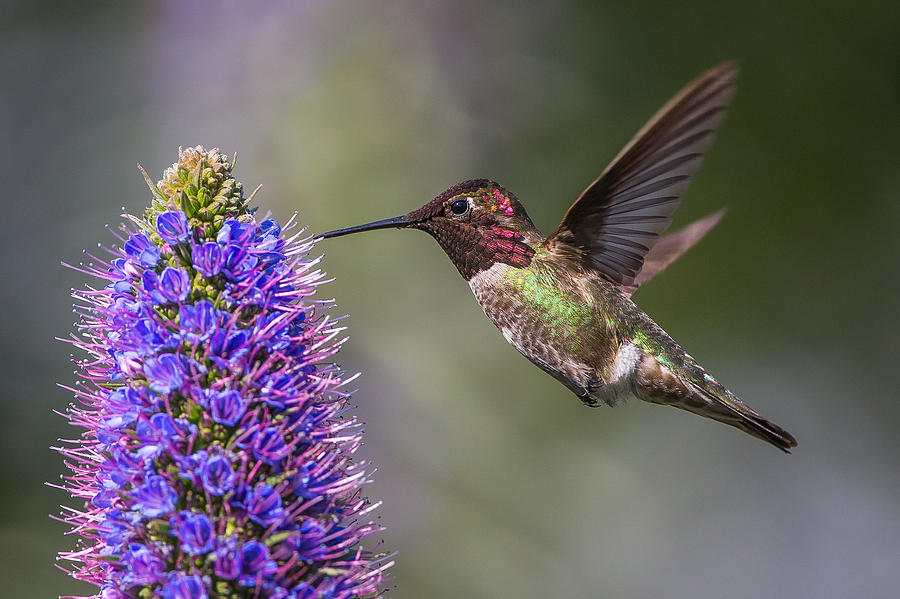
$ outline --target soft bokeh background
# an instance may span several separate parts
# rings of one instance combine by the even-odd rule
[[[728,217],[699,247],[636,295],[636,301],[716,375],[756,408],[796,434],[801,446],[790,457],[730,428],[670,409],[636,404],[613,410],[583,408],[564,388],[521,358],[494,330],[438,246],[420,232],[379,232],[322,243],[326,268],[337,280],[322,290],[352,316],[343,366],[363,373],[356,398],[368,427],[365,454],[379,466],[370,496],[383,501],[384,547],[398,551],[393,597],[641,598],[896,597],[900,575],[900,408],[897,385],[900,212],[900,13],[895,2],[630,2],[626,3],[437,1],[311,2],[5,3],[0,18],[0,175],[4,221],[0,282],[3,384],[0,388],[0,575],[4,597],[44,597],[89,591],[53,569],[54,552],[72,542],[48,516],[66,497],[42,484],[59,476],[63,461],[47,447],[71,432],[56,414],[71,398],[53,383],[72,381],[67,347],[51,339],[72,329],[68,289],[86,281],[58,265],[109,238],[102,225],[117,222],[120,205],[139,213],[150,197],[134,166],[138,160],[156,177],[176,159],[178,145],[204,144],[239,154],[237,175],[247,189],[264,182],[259,204],[284,220],[296,209],[315,232],[407,212],[457,181],[476,176],[496,178],[518,194],[541,229],[551,231],[567,206],[649,116],[684,83],[724,58],[742,61],[739,92],[718,139],[677,217],[681,225],[727,204]]]

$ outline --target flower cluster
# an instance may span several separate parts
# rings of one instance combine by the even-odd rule
[[[80,538],[78,548],[60,554],[74,577],[99,586],[99,599],[149,598],[176,599],[240,598],[329,599],[375,596],[383,590],[384,557],[363,548],[360,540],[379,529],[365,517],[374,507],[359,492],[367,478],[361,462],[350,459],[360,443],[360,424],[349,415],[338,367],[326,362],[337,350],[339,331],[310,297],[323,276],[306,257],[313,241],[285,235],[275,220],[256,221],[240,186],[231,176],[232,165],[217,150],[185,149],[157,185],[147,180],[155,199],[143,217],[122,226],[121,247],[107,248],[112,257],[78,267],[82,272],[105,280],[105,286],[74,291],[80,316],[79,333],[68,340],[89,355],[76,361],[82,378],[71,390],[77,399],[66,412],[71,423],[83,429],[80,437],[59,448],[70,470],[60,486],[85,503],[83,508],[66,508],[61,517]]]

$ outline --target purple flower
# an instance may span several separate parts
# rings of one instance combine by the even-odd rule
[[[222,272],[233,281],[240,282],[248,278],[253,272],[258,263],[258,258],[248,254],[247,250],[243,247],[235,245],[230,245],[225,251]]]
[[[227,220],[222,226],[216,237],[217,243],[224,245],[233,245],[241,247],[245,245],[253,237],[253,230],[248,224],[240,222],[236,220]]]
[[[134,323],[133,328],[139,345],[146,351],[150,351],[165,346],[167,336],[164,330],[151,318],[141,318]]]
[[[207,277],[212,277],[220,273],[224,256],[221,248],[216,242],[206,242],[201,245],[192,246],[192,259],[195,269]]]
[[[162,453],[164,449],[177,440],[178,432],[172,417],[165,413],[154,413],[148,421],[144,420],[138,423],[135,430],[136,436],[141,442],[135,453],[141,460],[153,459]]]
[[[260,238],[271,239],[275,239],[280,238],[281,231],[281,227],[278,222],[272,219],[265,219],[260,223],[258,227],[260,234]]]
[[[160,258],[159,248],[143,233],[136,233],[129,238],[124,245],[124,252],[131,258],[138,261],[143,267],[154,267],[158,262]]]
[[[324,540],[326,533],[325,529],[314,519],[308,519],[303,522],[300,527],[299,543],[297,543],[295,550],[305,561],[312,561],[321,559],[327,550]]]
[[[196,575],[187,575],[175,572],[171,575],[169,580],[162,588],[160,592],[161,599],[209,599],[205,584],[200,576]]]
[[[244,401],[240,393],[236,390],[229,390],[222,392],[216,393],[209,402],[210,408],[210,414],[213,421],[228,426],[234,426],[245,412],[246,408]]]
[[[99,596],[99,599],[130,599],[127,594],[121,591],[117,588],[111,585],[104,585],[101,589]]]
[[[190,231],[188,221],[184,213],[180,211],[169,211],[161,213],[157,216],[156,223],[157,232],[164,241],[171,244],[177,244],[187,241],[190,236]]]
[[[280,521],[284,516],[281,497],[271,484],[266,483],[262,483],[246,493],[246,497],[244,501],[244,506],[250,519],[258,524],[262,526],[268,526]]]
[[[132,492],[132,497],[137,501],[133,505],[133,509],[137,509],[146,517],[153,518],[168,514],[173,511],[178,498],[177,494],[170,484],[161,476],[153,474],[148,476],[143,484]]]
[[[304,463],[298,470],[297,474],[291,478],[292,488],[292,492],[298,496],[308,499],[312,499],[321,493],[323,488],[327,488],[337,482],[339,479],[338,475],[332,472],[327,466],[323,466],[316,462],[311,460]]]
[[[269,463],[276,463],[286,455],[288,451],[284,438],[279,428],[274,426],[269,426],[258,432],[254,439],[253,448],[253,454],[259,459]]]
[[[179,312],[179,319],[181,326],[189,332],[188,338],[192,343],[206,338],[211,334],[217,323],[216,311],[211,302],[205,299],[198,302],[194,305],[186,305],[182,306]]]
[[[244,356],[248,351],[247,342],[250,337],[249,331],[243,329],[235,331],[231,331],[219,328],[215,331],[210,340],[210,350],[213,355],[211,356],[220,368],[229,368]]]
[[[114,365],[116,370],[125,376],[132,377],[135,373],[140,372],[141,364],[138,354],[134,351],[113,351]]]
[[[127,387],[118,389],[109,394],[107,403],[105,407],[104,412],[107,416],[104,422],[104,429],[117,429],[122,426],[130,424],[137,418],[138,410],[141,404],[139,397],[136,400],[137,393],[133,390]]]
[[[113,508],[108,508],[102,512],[103,518],[98,527],[99,533],[103,539],[107,553],[116,553],[134,534],[135,528],[138,521],[137,514]]]
[[[304,582],[302,582],[290,590],[292,593],[292,599],[319,599],[325,595],[320,593],[315,588]]]
[[[61,451],[71,471],[63,483],[78,505],[62,516],[81,539],[76,549],[59,554],[75,578],[94,584],[101,599],[126,599],[144,595],[166,599],[207,599],[221,596],[278,599],[344,599],[379,596],[384,578],[380,558],[364,548],[365,538],[380,529],[367,516],[372,507],[359,491],[369,478],[353,455],[362,433],[342,394],[333,392],[343,381],[334,363],[336,327],[321,315],[322,305],[310,298],[323,276],[308,255],[314,244],[284,233],[273,219],[256,222],[239,183],[232,178],[230,162],[218,152],[188,147],[153,189],[154,200],[143,219],[131,217],[136,226],[126,225],[122,248],[110,248],[108,260],[78,268],[101,281],[76,294],[83,315],[75,345],[89,357],[77,361],[81,378],[67,416],[81,433]]]
[[[270,557],[269,550],[263,543],[256,541],[249,541],[243,545],[241,550],[242,560],[242,574],[240,578],[240,584],[244,586],[255,586],[265,577],[274,573],[277,569],[277,565]]]
[[[133,286],[130,280],[120,280],[114,282],[111,287],[113,291],[118,294],[130,294],[133,290]]]
[[[265,219],[259,226],[254,251],[261,262],[268,264],[274,264],[284,259],[282,251],[284,244],[284,240],[279,237],[281,229],[277,222],[270,219]]]
[[[174,354],[166,353],[156,357],[148,358],[144,363],[144,372],[150,384],[150,388],[154,391],[161,394],[168,394],[173,390],[179,388],[184,382],[185,373],[182,361]]]
[[[213,495],[219,496],[224,494],[233,488],[235,475],[230,461],[225,456],[219,455],[215,455],[210,457],[201,467],[200,476],[204,489]]]
[[[214,570],[215,575],[228,580],[232,580],[236,578],[241,574],[242,568],[242,554],[240,550],[239,552],[237,539],[232,536],[222,540],[216,550],[216,556]]]
[[[121,559],[127,570],[124,578],[124,582],[136,585],[146,585],[154,583],[163,578],[164,566],[163,558],[143,544],[137,543],[131,543]]]
[[[198,555],[204,554],[212,550],[214,539],[214,533],[211,521],[207,515],[194,513],[189,511],[183,511],[171,519],[172,535],[179,539],[181,549],[188,553]]]
[[[141,287],[142,295],[146,295],[154,305],[165,303],[166,301],[165,297],[159,292],[159,276],[154,270],[146,270],[141,275]]]
[[[266,378],[262,381],[263,385],[260,389],[260,393],[263,397],[267,405],[280,409],[286,408],[286,401],[296,389],[295,381],[293,376],[283,373],[277,373]],[[283,349],[280,343],[275,348],[273,343],[271,349]]]
[[[190,278],[184,270],[170,267],[166,267],[159,277],[159,292],[164,298],[170,302],[180,302],[185,300],[190,290]]]

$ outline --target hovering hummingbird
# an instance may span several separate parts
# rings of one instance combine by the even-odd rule
[[[474,179],[454,185],[420,208],[405,215],[323,233],[322,239],[382,228],[408,228],[426,231],[438,242],[470,286],[487,316],[520,353],[566,386],[586,405],[615,405],[632,396],[656,404],[670,405],[734,426],[787,452],[798,443],[790,433],[755,412],[717,381],[631,300],[631,294],[701,239],[721,218],[722,210],[672,234],[661,237],[712,140],[733,92],[737,66],[726,62],[698,77],[654,115],[595,181],[573,202],[555,231],[546,238],[539,232],[514,194],[492,180]]]

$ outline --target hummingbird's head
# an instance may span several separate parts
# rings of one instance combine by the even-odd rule
[[[487,179],[474,179],[454,185],[420,208],[405,215],[324,233],[321,237],[328,238],[368,230],[384,228],[410,228],[423,230],[435,238],[466,280],[497,263],[502,263],[521,268],[528,267],[535,250],[533,246],[543,239],[517,198],[498,184]]]

